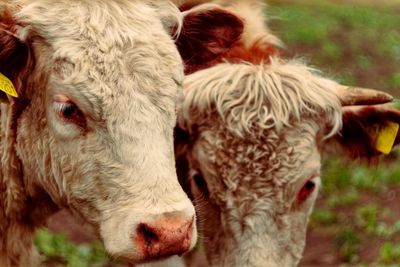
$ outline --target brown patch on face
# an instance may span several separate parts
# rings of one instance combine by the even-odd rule
[[[271,45],[266,45],[259,42],[254,43],[251,47],[247,48],[242,42],[238,42],[228,51],[210,64],[213,65],[226,61],[230,63],[237,63],[246,62],[254,64],[258,64],[262,63],[266,64],[270,63],[270,57],[279,55],[277,48]]]

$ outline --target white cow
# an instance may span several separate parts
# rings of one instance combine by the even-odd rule
[[[2,96],[0,124],[1,143],[0,200],[0,266],[33,266],[38,263],[32,244],[32,237],[36,228],[42,224],[48,216],[60,208],[65,207],[94,226],[111,256],[134,262],[147,261],[185,252],[194,246],[196,239],[195,209],[179,185],[176,175],[173,148],[173,130],[176,120],[175,106],[180,94],[183,77],[183,64],[170,33],[182,31],[180,49],[195,39],[190,37],[203,17],[201,12],[194,13],[197,25],[189,20],[183,23],[181,14],[175,6],[166,1],[146,0],[142,1],[130,0],[32,0],[8,1],[0,0],[0,69],[1,89],[5,88],[5,76],[15,85],[18,97]],[[212,10],[203,14],[206,19],[212,16]],[[209,48],[196,44],[199,50]],[[219,36],[209,41],[218,42]]]

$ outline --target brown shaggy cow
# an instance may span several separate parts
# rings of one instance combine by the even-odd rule
[[[278,53],[277,40],[262,23],[265,19],[263,13],[263,4],[259,1],[237,1],[215,0],[214,3],[222,3],[229,10],[243,16],[245,28],[241,39],[230,50],[204,65],[186,69],[187,75],[184,85],[184,99],[179,114],[176,141],[176,152],[178,171],[182,184],[192,196],[198,208],[199,226],[208,260],[212,267],[277,267],[296,266],[301,258],[304,246],[307,222],[320,186],[321,153],[331,146],[341,147],[340,153],[347,153],[352,157],[373,157],[390,148],[391,142],[398,143],[400,139],[397,129],[400,122],[400,112],[391,108],[374,104],[384,103],[392,99],[386,94],[375,91],[344,87],[331,80],[321,77],[318,72],[300,62],[281,58]],[[379,140],[386,134],[392,132],[387,145],[379,144]]]

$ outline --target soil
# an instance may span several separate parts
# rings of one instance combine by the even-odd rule
[[[302,267],[338,266],[347,262],[340,256],[338,244],[335,233],[338,231],[332,231],[329,229],[322,226],[309,230],[307,234],[307,242],[303,259],[300,265]],[[379,222],[383,222],[391,225],[400,219],[400,211],[397,204],[400,202],[400,186],[395,186],[389,189],[381,195],[368,193],[365,192],[361,194],[358,202],[352,205],[335,209],[334,213],[340,213],[349,218],[353,218],[351,215],[355,213],[357,208],[366,204],[371,203],[377,206],[390,210],[390,215],[379,219]],[[364,236],[359,233],[362,240],[360,250],[358,254],[359,259],[361,262],[368,263],[376,262],[378,258],[379,249],[386,240],[375,236]],[[316,206],[322,206],[324,200],[323,196],[318,199]],[[394,241],[399,241],[400,236],[398,234],[390,238]],[[346,265],[351,267],[351,264]]]
[[[62,233],[66,235],[70,240],[77,244],[89,243],[97,238],[92,228],[88,225],[83,222],[76,220],[69,212],[65,210],[61,210],[61,211],[57,213],[48,219],[47,223],[47,227],[51,230],[56,233]]]

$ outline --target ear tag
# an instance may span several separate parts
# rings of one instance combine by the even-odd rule
[[[6,94],[14,97],[18,97],[17,91],[16,90],[14,86],[10,80],[5,76],[1,73],[0,74],[0,90],[6,93]]]
[[[373,130],[376,130],[375,145],[376,150],[383,153],[384,154],[388,154],[390,153],[395,141],[399,128],[399,124],[392,122],[388,122],[388,124],[382,127],[375,127],[377,128]]]

